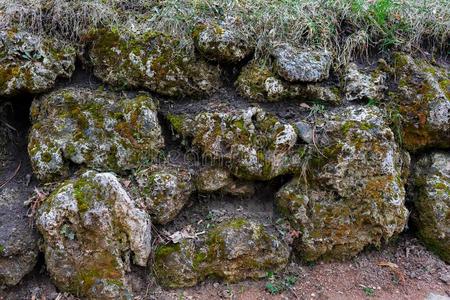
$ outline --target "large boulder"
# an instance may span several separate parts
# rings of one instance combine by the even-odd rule
[[[199,96],[211,93],[220,86],[220,71],[215,67],[209,65],[205,62],[195,59],[193,55],[184,54],[179,48],[179,41],[162,33],[153,32],[137,35],[124,34],[114,30],[101,29],[92,33],[92,48],[88,51],[95,75],[105,82],[118,87],[139,88],[145,88],[163,95],[172,96]]]
[[[148,94],[140,94],[129,98],[121,94],[83,88],[67,88],[53,92],[33,102],[31,110],[31,115],[33,124],[29,138],[28,150],[31,158],[34,172],[41,181],[51,181],[67,175],[70,162],[105,171],[112,171],[121,173],[144,165],[157,156],[164,143],[157,117],[156,104]]]
[[[397,79],[396,88],[390,91],[391,100],[396,103],[396,107],[392,109],[394,113],[399,114],[401,118],[400,130],[404,147],[408,150],[415,151],[431,148],[450,148],[450,88],[449,69],[448,67],[433,65],[422,59],[415,59],[403,53],[395,53],[393,56],[393,75]]]
[[[423,157],[417,162],[413,176],[414,206],[416,209],[416,215],[413,219],[420,239],[424,242],[427,247],[441,257],[445,262],[450,263],[450,153],[446,152],[434,152]]]
[[[332,58],[331,53],[325,50],[302,49],[298,49],[288,44],[284,44],[274,48],[273,55],[275,59],[275,65],[277,72],[281,77],[290,82],[316,82],[328,79],[332,62]]]
[[[75,68],[75,61],[76,53],[73,47],[66,45],[55,39],[42,38],[27,32],[11,30],[0,30],[0,96],[12,96],[22,92],[29,93],[40,93],[51,89],[54,85],[57,78],[69,78],[72,74]]]
[[[239,94],[250,101],[265,102],[274,102],[284,100],[319,101],[330,104],[335,105],[340,103],[342,98],[340,90],[338,86],[328,83],[291,83],[281,78],[266,64],[257,60],[253,60],[243,68],[235,83],[236,88]]]
[[[232,174],[241,179],[254,180],[268,180],[280,175],[295,172],[300,162],[298,154],[295,150],[297,135],[292,125],[282,123],[279,119],[257,107],[252,107],[242,110],[218,112],[202,112],[194,116],[186,115],[169,115],[168,118],[175,130],[184,136],[192,139],[192,144],[201,150],[205,158],[209,158],[218,164],[226,163]]]
[[[31,226],[30,221],[27,217],[27,209],[24,205],[24,201],[32,194],[26,186],[19,187],[7,187],[0,189],[0,287],[5,286],[12,286],[18,284],[25,275],[32,271],[37,261],[38,251],[38,236]]]
[[[194,177],[193,171],[183,167],[160,165],[155,165],[141,171],[136,175],[136,179],[138,186],[137,193],[144,203],[154,222],[160,224],[165,224],[173,220],[189,201],[191,194],[194,190],[193,176]]]
[[[317,144],[306,146],[304,152],[305,159],[309,159],[302,176],[295,178],[281,189],[277,195],[277,204],[281,211],[288,219],[293,227],[301,233],[295,242],[299,256],[306,261],[313,261],[319,259],[338,259],[352,257],[369,245],[377,246],[403,230],[407,222],[408,212],[404,205],[405,197],[403,165],[409,164],[408,156],[403,155],[395,141],[393,133],[384,120],[379,108],[367,107],[350,107],[333,111],[315,120]]]
[[[130,297],[130,289],[125,277],[125,273],[129,268],[130,252],[134,253],[133,260],[137,265],[146,266],[151,249],[151,226],[150,219],[145,211],[137,207],[136,203],[130,198],[113,173],[97,173],[93,171],[87,171],[77,178],[62,183],[44,202],[37,212],[36,224],[44,239],[44,249],[46,265],[53,281],[60,290],[69,292],[75,295],[92,299],[120,299]]]
[[[286,244],[268,229],[258,222],[241,219],[232,219],[217,226],[209,231],[205,240],[195,242],[187,238],[178,243],[159,246],[155,252],[154,270],[157,281],[165,287],[176,288],[193,286],[209,276],[221,278],[229,282],[234,282],[250,278],[262,278],[270,271],[280,271],[289,261],[290,249]]]
[[[197,25],[194,29],[193,36],[196,47],[202,55],[209,59],[225,63],[237,63],[248,57],[253,52],[254,48],[251,37],[243,31],[244,24],[235,18],[228,17],[223,21],[220,22],[212,20]]]

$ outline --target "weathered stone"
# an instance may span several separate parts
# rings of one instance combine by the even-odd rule
[[[251,36],[243,34],[241,29],[244,24],[235,18],[228,17],[224,21],[220,22],[211,20],[205,23],[199,24],[194,28],[193,36],[196,47],[202,55],[209,59],[225,63],[236,63],[241,61],[247,57],[253,52],[254,48],[251,41]]]
[[[139,35],[122,34],[116,31],[103,29],[96,31],[93,35],[93,45],[89,52],[89,56],[93,65],[95,75],[105,82],[118,87],[145,88],[163,95],[174,96],[199,96],[210,93],[220,86],[220,72],[218,68],[209,65],[205,62],[197,60],[192,56],[184,54],[178,48],[179,42],[171,37],[161,33],[151,32]]]
[[[297,139],[297,135],[292,125],[283,123],[275,117],[256,107],[251,107],[245,110],[221,112],[203,112],[193,117],[185,115],[173,115],[168,118],[174,129],[186,137],[192,138],[192,144],[203,152],[203,155],[218,163],[226,162],[231,173],[238,178],[250,180],[268,180],[280,175],[295,172],[300,164],[299,157],[294,149]]]
[[[130,289],[125,278],[125,273],[129,268],[129,260],[130,252],[134,253],[133,262],[141,266],[146,266],[151,248],[151,226],[150,219],[144,210],[139,209],[112,173],[97,173],[93,171],[87,171],[78,178],[64,182],[47,198],[39,209],[36,220],[37,227],[43,236],[46,265],[52,279],[59,289],[75,295],[92,299],[121,299],[127,296],[131,298]]]
[[[290,82],[316,82],[326,80],[329,76],[332,60],[331,53],[324,50],[319,51],[310,49],[298,49],[286,44],[276,47],[273,53],[277,72],[281,77]]]
[[[402,141],[405,148],[410,151],[415,151],[433,147],[444,148],[450,148],[450,80],[448,76],[449,72],[448,68],[433,66],[423,60],[419,59],[415,60],[406,54],[396,53],[393,56],[394,77],[398,79],[397,88],[389,92],[391,99],[398,105],[393,112],[401,115],[401,127]]]
[[[303,84],[299,83],[290,83],[280,78],[266,65],[258,61],[253,61],[244,67],[235,83],[236,88],[239,94],[251,101],[266,102],[274,102],[284,100],[319,101],[335,105],[341,103],[341,97],[339,87],[324,83]]]
[[[258,222],[241,219],[233,219],[225,223],[220,224],[208,232],[206,239],[197,243],[186,239],[177,244],[172,244],[160,246],[156,249],[154,268],[156,278],[161,285],[171,288],[187,287],[195,285],[209,276],[219,277],[229,282],[234,282],[250,278],[262,278],[270,271],[277,271],[285,267],[288,261],[290,252],[289,247],[275,235]]]
[[[29,194],[25,187],[21,189],[15,188],[2,188],[0,191],[0,286],[12,286],[18,284],[25,275],[32,271],[37,261],[38,249],[38,236],[30,226],[30,222],[26,215],[26,209],[23,204]]]
[[[347,101],[362,100],[384,100],[384,93],[388,87],[385,86],[386,74],[383,72],[377,69],[368,74],[359,69],[355,63],[350,63],[347,68],[347,71],[345,77],[345,97]]]
[[[310,144],[314,142],[314,132],[312,124],[307,123],[309,122],[302,121],[300,120],[295,123],[297,131],[302,140],[307,143]]]
[[[69,78],[72,74],[75,68],[75,60],[76,54],[74,48],[54,39],[42,38],[27,32],[18,32],[14,30],[4,31],[0,31],[0,96],[12,96],[22,92],[31,93],[40,93],[51,89],[54,85],[57,78]]]
[[[423,157],[417,162],[413,176],[414,201],[414,205],[417,213],[417,217],[414,221],[418,231],[418,235],[427,247],[438,255],[446,262],[450,263],[450,170],[450,153],[446,152],[434,152]]]
[[[141,171],[135,176],[138,183],[139,194],[152,218],[155,223],[165,224],[175,219],[178,214],[185,206],[188,202],[191,194],[194,190],[193,177],[193,171],[183,167],[169,166],[161,166],[155,165],[145,170]]]
[[[157,118],[156,105],[149,95],[143,94],[130,98],[115,93],[92,90],[84,88],[69,88],[56,91],[32,103],[31,114],[33,125],[30,135],[28,148],[34,171],[38,178],[43,181],[49,181],[68,175],[68,161],[100,170],[123,173],[124,171],[134,169],[147,163],[157,155],[164,144],[159,123]]]
[[[408,212],[404,205],[405,197],[404,183],[406,178],[402,178],[402,154],[394,139],[394,135],[384,120],[378,107],[351,107],[335,110],[316,120],[317,144],[305,146],[304,155],[309,160],[303,176],[294,179],[280,190],[277,195],[278,207],[290,221],[293,227],[301,232],[301,236],[294,242],[301,258],[310,261],[321,259],[336,259],[347,258],[355,255],[369,245],[377,246],[402,231],[407,221]]]
[[[248,196],[253,195],[255,191],[253,185],[249,182],[244,181],[240,180],[234,180],[231,173],[227,170],[223,168],[215,167],[205,167],[197,172],[195,182],[197,190],[204,193],[210,193],[219,191],[234,196]]]

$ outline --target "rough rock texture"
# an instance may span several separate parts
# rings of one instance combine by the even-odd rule
[[[223,168],[217,167],[205,167],[198,171],[196,175],[195,182],[196,188],[199,192],[206,193],[216,192],[220,191],[220,192],[234,196],[249,196],[253,195],[255,191],[254,186],[250,182],[246,182],[241,180],[235,180],[232,175],[229,171]]]
[[[287,264],[290,252],[289,247],[282,242],[278,237],[272,234],[262,225],[256,222],[242,219],[234,219],[218,225],[207,233],[207,238],[196,243],[192,240],[186,239],[179,243],[160,246],[156,249],[155,254],[154,272],[159,283],[163,286],[173,288],[193,286],[209,276],[218,277],[230,282],[234,282],[250,278],[262,278],[270,271],[277,271],[281,269]]]
[[[4,30],[0,32],[0,96],[12,96],[22,92],[31,93],[40,93],[48,90],[53,87],[57,78],[69,78],[75,69],[75,51],[71,46],[64,45],[56,40],[44,39],[26,32],[17,32],[14,30]]]
[[[418,235],[428,248],[437,254],[446,262],[450,264],[450,166],[450,153],[446,152],[433,152],[419,160],[415,167],[415,171],[413,175],[413,181],[415,193],[414,204],[417,213],[417,217],[414,221],[418,231]]]
[[[56,91],[32,103],[31,114],[33,124],[30,135],[28,148],[35,174],[41,181],[50,181],[67,175],[69,162],[85,165],[99,170],[121,172],[132,169],[147,163],[157,155],[159,151],[164,145],[160,126],[158,122],[155,103],[149,95],[142,94],[129,98],[118,94],[83,88],[69,88]]]
[[[138,183],[139,194],[152,218],[155,223],[165,224],[173,220],[188,202],[191,194],[194,190],[193,177],[193,171],[183,167],[169,166],[161,166],[155,165],[145,170],[141,171],[135,176]]]
[[[368,74],[362,70],[361,71],[355,63],[350,63],[347,68],[347,71],[345,77],[345,97],[347,101],[362,100],[384,100],[384,93],[387,88],[385,85],[385,81],[387,77],[386,73],[383,72],[378,69]]]
[[[449,69],[438,66],[434,66],[420,59],[415,60],[406,54],[396,52],[393,56],[393,74],[398,80],[396,89],[390,92],[391,99],[397,103],[394,113],[399,113],[402,118],[401,128],[403,145],[408,150],[415,151],[433,147],[446,148],[450,148],[450,88]]]
[[[267,180],[283,174],[295,172],[299,164],[299,157],[294,149],[297,139],[297,135],[292,125],[283,123],[275,117],[256,107],[251,107],[245,110],[221,112],[202,112],[193,117],[186,115],[170,115],[169,120],[176,131],[187,137],[192,138],[192,145],[199,148],[205,157],[210,158],[218,164],[227,163],[232,174],[241,179],[254,180]]]
[[[273,54],[275,58],[275,64],[277,72],[284,79],[291,82],[316,82],[328,79],[332,61],[331,53],[327,51],[323,50],[322,51],[310,49],[298,49],[286,44],[275,48]]]
[[[409,164],[408,157],[402,162],[402,155],[394,139],[394,135],[383,119],[380,111],[376,107],[350,107],[333,111],[316,121],[317,143],[318,150],[313,146],[307,146],[304,152],[309,159],[305,177],[296,178],[282,188],[277,195],[278,206],[294,227],[302,233],[296,242],[296,248],[301,258],[310,261],[320,259],[339,259],[353,256],[369,245],[376,245],[403,231],[409,213],[404,205],[405,195],[402,164]]]
[[[244,67],[241,72],[235,83],[237,91],[244,97],[252,101],[265,102],[274,102],[284,100],[320,101],[334,105],[341,103],[341,97],[339,88],[333,85],[322,83],[307,84],[291,83],[282,79],[266,65],[256,60],[254,60]]]
[[[236,63],[241,61],[254,51],[250,36],[241,34],[240,27],[244,26],[243,24],[234,18],[226,18],[223,22],[211,21],[197,25],[193,32],[193,36],[196,47],[202,55],[209,59],[225,63]]]
[[[130,251],[134,253],[133,262],[145,267],[151,250],[151,225],[149,216],[141,209],[137,208],[134,201],[130,198],[113,173],[97,173],[93,171],[87,171],[78,178],[64,182],[48,197],[38,211],[36,221],[37,227],[43,236],[46,265],[52,279],[59,289],[76,295],[93,299],[119,299],[129,296],[130,291],[124,276],[129,266]]]
[[[145,88],[163,95],[174,96],[198,96],[210,93],[220,86],[220,70],[202,61],[195,60],[193,57],[183,54],[178,47],[179,42],[168,36],[160,33],[150,32],[144,34],[131,36],[111,30],[99,30],[93,34],[93,44],[89,52],[89,56],[94,69],[94,74],[107,83],[118,87]]]
[[[23,205],[24,199],[21,191],[17,188],[2,188],[0,191],[0,287],[6,285],[15,285],[27,274],[33,269],[36,263],[38,252],[38,239],[37,235],[31,227],[28,219],[26,216],[26,209]]]

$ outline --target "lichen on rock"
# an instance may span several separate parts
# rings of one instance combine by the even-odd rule
[[[332,57],[330,52],[325,50],[303,49],[299,49],[287,44],[276,46],[273,51],[273,55],[275,58],[275,68],[277,72],[281,77],[290,82],[316,82],[328,79],[332,62]]]
[[[403,154],[395,142],[394,135],[384,120],[379,108],[367,107],[351,107],[335,110],[316,120],[317,145],[309,147],[304,156],[309,156],[308,169],[305,176],[295,178],[277,193],[277,203],[280,210],[290,221],[293,227],[300,231],[301,235],[295,242],[297,252],[302,259],[309,261],[320,259],[338,259],[347,258],[355,255],[369,245],[379,246],[382,242],[403,231],[408,217],[408,212],[404,205],[405,197],[403,169],[408,160],[402,160]]]
[[[164,145],[156,110],[156,104],[149,95],[142,93],[130,98],[116,93],[80,88],[68,88],[55,91],[33,102],[31,110],[31,115],[33,124],[30,135],[28,149],[35,174],[41,181],[50,181],[66,176],[68,172],[68,161],[100,170],[122,173],[146,164],[156,156]]]
[[[209,230],[205,239],[196,243],[190,239],[183,240],[179,243],[160,246],[156,249],[155,254],[154,272],[159,283],[165,287],[174,288],[193,286],[210,276],[221,278],[229,282],[234,282],[251,278],[262,278],[270,271],[278,271],[285,267],[289,259],[290,251],[288,246],[261,224],[253,220],[237,219],[231,219]]]
[[[277,118],[256,107],[241,110],[221,112],[202,112],[192,117],[187,115],[182,118],[174,118],[168,119],[180,123],[173,126],[181,135],[192,139],[193,146],[197,147],[202,151],[203,155],[218,164],[226,163],[228,168],[233,175],[241,179],[252,180],[268,180],[280,175],[295,172],[300,164],[299,157],[294,149],[297,139],[297,135],[292,125],[283,123]]]
[[[275,102],[283,100],[321,101],[328,104],[335,105],[339,104],[342,98],[340,90],[338,86],[330,83],[291,83],[279,77],[268,64],[257,60],[253,60],[245,66],[243,68],[235,83],[236,88],[240,95],[251,101],[264,102]]]
[[[11,29],[0,31],[0,96],[12,96],[22,93],[39,93],[47,91],[55,85],[55,81],[59,78],[69,78],[72,74],[75,68],[75,62],[76,52],[74,48],[55,39],[45,38],[26,32]]]
[[[413,202],[416,209],[417,216],[413,220],[418,231],[418,235],[428,248],[448,263],[450,263],[450,165],[450,153],[446,152],[433,152],[424,156],[417,162],[412,178],[412,188],[414,192]]]
[[[241,28],[246,26],[236,18],[228,17],[221,21],[222,22],[210,20],[199,24],[194,28],[193,36],[196,47],[202,55],[209,59],[225,63],[237,63],[248,57],[253,52],[254,48],[250,34],[244,34],[245,31]]]
[[[376,69],[371,72],[367,72],[361,69],[354,63],[350,63],[347,67],[345,78],[345,97],[347,101],[362,100],[372,100],[379,101],[384,99],[384,93],[387,89],[385,83],[387,76],[387,74],[379,69]]]
[[[220,86],[220,72],[218,68],[212,66],[201,60],[196,60],[194,56],[185,54],[179,49],[179,42],[171,36],[157,32],[149,32],[142,34],[127,34],[114,30],[100,29],[92,33],[92,46],[88,53],[93,67],[94,74],[106,83],[119,87],[140,88],[145,88],[160,94],[170,96],[200,96],[211,93]]]
[[[136,175],[136,180],[138,184],[138,195],[143,201],[149,214],[151,215],[154,222],[160,224],[165,224],[173,220],[189,201],[189,197],[194,190],[193,170],[180,166],[170,166],[164,165],[154,165],[145,170],[139,171]]]
[[[125,278],[125,273],[129,267],[129,254],[133,253],[133,262],[141,266],[146,265],[151,249],[151,225],[149,216],[142,209],[138,208],[121,185],[113,173],[97,173],[93,171],[87,171],[77,178],[63,182],[44,202],[38,211],[36,218],[36,224],[44,239],[44,249],[46,265],[53,281],[60,290],[72,293],[75,295],[92,299],[120,299],[130,295],[130,289]]]
[[[434,147],[443,148],[450,148],[450,81],[448,76],[449,72],[448,67],[432,65],[422,59],[414,59],[409,55],[402,53],[394,53],[392,61],[393,74],[397,81],[397,87],[389,92],[390,98],[397,106],[397,110],[401,117],[401,139],[404,147],[410,151],[416,151]]]
[[[244,181],[240,180],[236,180],[232,175],[230,171],[224,168],[218,167],[204,167],[197,171],[195,178],[195,185],[198,192],[204,193],[208,193],[219,192],[227,194],[234,196],[239,196],[244,197],[253,195],[255,191],[254,187],[251,182]]]

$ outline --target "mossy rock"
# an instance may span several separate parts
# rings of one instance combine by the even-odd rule
[[[169,121],[177,120],[173,127],[186,138],[192,139],[192,145],[199,148],[205,157],[210,159],[219,164],[225,162],[229,163],[228,168],[233,175],[241,179],[250,180],[268,180],[280,175],[299,171],[300,159],[295,150],[297,135],[292,125],[283,123],[277,118],[257,107],[253,107],[243,110],[220,112],[202,112],[194,116],[185,116],[181,118],[170,118]]]
[[[138,265],[145,266],[151,250],[151,224],[148,216],[128,195],[113,173],[97,173],[93,171],[87,171],[77,178],[69,180],[61,184],[43,203],[36,214],[36,224],[44,240],[43,246],[47,268],[53,281],[60,290],[91,299],[121,299],[130,296],[130,288],[125,279],[125,273],[128,268],[129,257],[130,253],[134,253],[133,260]]]
[[[269,64],[258,60],[254,60],[244,66],[235,83],[235,86],[239,94],[250,101],[263,102],[275,102],[285,100],[291,100],[311,102],[315,102],[320,101],[332,105],[337,105],[341,103],[342,99],[342,93],[339,86],[328,83],[313,83],[305,84],[288,82],[277,75]]]
[[[193,56],[183,52],[180,48],[179,41],[168,35],[157,32],[148,32],[144,34],[136,35],[122,33],[117,30],[99,29],[91,33],[92,46],[89,51],[90,60],[93,66],[94,74],[102,80],[107,83],[120,88],[145,88],[160,94],[170,96],[201,96],[211,93],[220,86],[220,73],[219,69],[197,59]]]
[[[45,38],[26,32],[13,29],[0,31],[0,96],[13,96],[22,93],[41,93],[49,90],[55,85],[55,81],[59,78],[69,78],[72,74],[75,68],[76,51],[72,46],[63,44],[62,42],[55,39]]]
[[[143,201],[149,214],[151,215],[154,222],[160,224],[165,224],[173,220],[185,206],[189,202],[191,193],[194,191],[194,176],[193,171],[182,166],[158,165],[154,165],[136,174],[136,180],[138,184],[137,194]]]
[[[176,288],[193,286],[210,276],[223,279],[228,282],[235,282],[247,279],[263,278],[270,271],[279,271],[287,264],[290,252],[289,247],[275,235],[258,222],[239,218],[230,220],[218,225],[207,233],[207,237],[202,241],[195,243],[191,240],[184,240],[177,244],[171,244],[158,247],[155,253],[155,275],[159,283],[165,287]]]
[[[414,205],[417,214],[417,218],[413,219],[419,237],[427,247],[442,259],[450,264],[450,154],[445,152],[433,152],[421,158],[416,165],[412,178],[412,187],[414,191]]]
[[[381,111],[373,106],[338,109],[318,118],[315,123],[320,130],[316,138],[318,144],[309,146],[305,152],[308,161],[305,176],[295,178],[277,193],[277,206],[295,229],[302,233],[295,242],[297,253],[300,258],[307,261],[344,259],[354,256],[368,246],[378,246],[403,231],[409,214],[405,207],[404,170],[407,166],[408,160],[402,160],[403,155],[395,141],[394,135],[383,118]]]
[[[413,152],[431,148],[450,148],[450,89],[449,72],[448,67],[432,65],[423,59],[414,59],[410,56],[403,53],[394,53],[392,60],[392,74],[397,80],[395,88],[389,91],[389,96],[395,105],[392,109],[395,113],[401,116],[400,132],[403,145],[406,149]]]
[[[160,150],[164,145],[156,110],[156,103],[148,94],[142,93],[130,98],[120,94],[85,88],[65,88],[46,95],[32,103],[31,116],[33,124],[30,135],[28,148],[34,172],[41,181],[50,181],[67,176],[69,162],[101,170],[122,173],[148,164],[158,155]]]
[[[208,59],[224,63],[229,63],[234,64],[243,60],[251,54],[254,50],[253,40],[250,35],[243,34],[242,27],[246,25],[233,18],[228,18],[223,21],[210,20],[203,23],[197,24],[193,31],[193,37],[196,47],[202,55]]]

